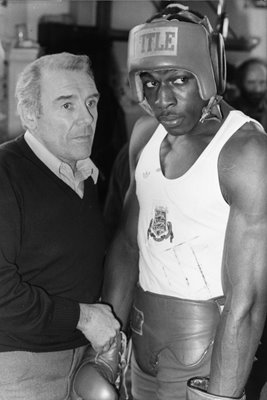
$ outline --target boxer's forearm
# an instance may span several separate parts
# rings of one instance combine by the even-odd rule
[[[115,241],[111,247],[105,263],[105,275],[102,296],[102,301],[111,305],[115,314],[122,324],[122,329],[126,329],[133,298],[134,289],[138,279],[138,252],[136,248],[130,246],[126,240],[120,236]]]
[[[244,388],[252,365],[257,346],[257,339],[253,330],[253,319],[250,313],[242,319],[234,319],[232,316],[236,314],[232,310],[228,312],[224,310],[218,327],[213,349],[210,371],[209,377],[199,377],[191,379],[188,383],[187,388],[187,395],[186,400],[237,400],[235,399],[245,400]]]
[[[235,312],[224,312],[222,316],[221,322],[218,328],[213,350],[210,373],[210,382],[208,388],[208,392],[222,396],[227,396],[231,398],[237,398],[241,397],[254,361],[255,355],[260,339],[264,321],[263,314],[261,321],[260,314],[252,310],[242,317],[244,318],[234,318]]]

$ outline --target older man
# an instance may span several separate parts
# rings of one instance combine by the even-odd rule
[[[107,352],[117,335],[120,327],[109,306],[99,303],[103,274],[104,239],[103,226],[97,200],[96,185],[98,170],[90,159],[97,118],[97,106],[99,95],[94,80],[88,57],[63,53],[41,57],[27,66],[18,79],[16,91],[19,115],[27,133],[0,146],[0,358],[0,399],[14,399],[37,400],[69,399],[73,375],[89,342],[96,352]]]

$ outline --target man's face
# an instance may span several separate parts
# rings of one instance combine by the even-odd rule
[[[256,105],[260,103],[266,94],[267,88],[267,68],[260,64],[253,64],[249,66],[244,78],[242,90],[242,93],[250,103],[252,103]]]
[[[161,70],[145,72],[139,74],[143,84],[144,95],[155,115],[159,121],[171,135],[179,135],[184,134],[190,131],[198,124],[203,108],[208,102],[201,99],[196,79],[192,74],[184,70]]]
[[[75,166],[76,161],[89,157],[91,153],[97,119],[97,106],[99,95],[93,79],[88,74],[83,71],[70,71],[63,70],[59,71],[44,71],[41,78],[41,115],[35,118],[35,128],[32,133],[56,156],[73,167]]]

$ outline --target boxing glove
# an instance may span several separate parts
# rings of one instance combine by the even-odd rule
[[[118,400],[119,398],[118,391],[120,382],[120,376],[123,366],[124,358],[123,354],[126,346],[126,337],[122,331],[107,352],[99,354],[93,348],[89,346],[84,355],[81,364],[74,377],[73,386],[74,393],[79,396],[84,400]]]
[[[206,377],[194,377],[189,380],[187,384],[187,387],[186,400],[246,400],[246,397],[244,393],[239,399],[235,398],[222,396],[214,395],[207,393],[208,383],[209,385],[209,379]]]

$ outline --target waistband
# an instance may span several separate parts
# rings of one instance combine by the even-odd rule
[[[154,300],[152,299],[159,301],[157,302],[168,304],[166,303],[183,305],[187,307],[190,307],[190,305],[194,306],[199,306],[205,308],[205,307],[209,307],[209,305],[216,304],[220,311],[222,309],[225,303],[225,296],[220,296],[212,298],[205,300],[197,300],[180,298],[175,296],[165,295],[152,292],[143,290],[139,283],[138,282],[136,289],[137,295],[139,292],[139,295],[143,296],[152,301]]]

